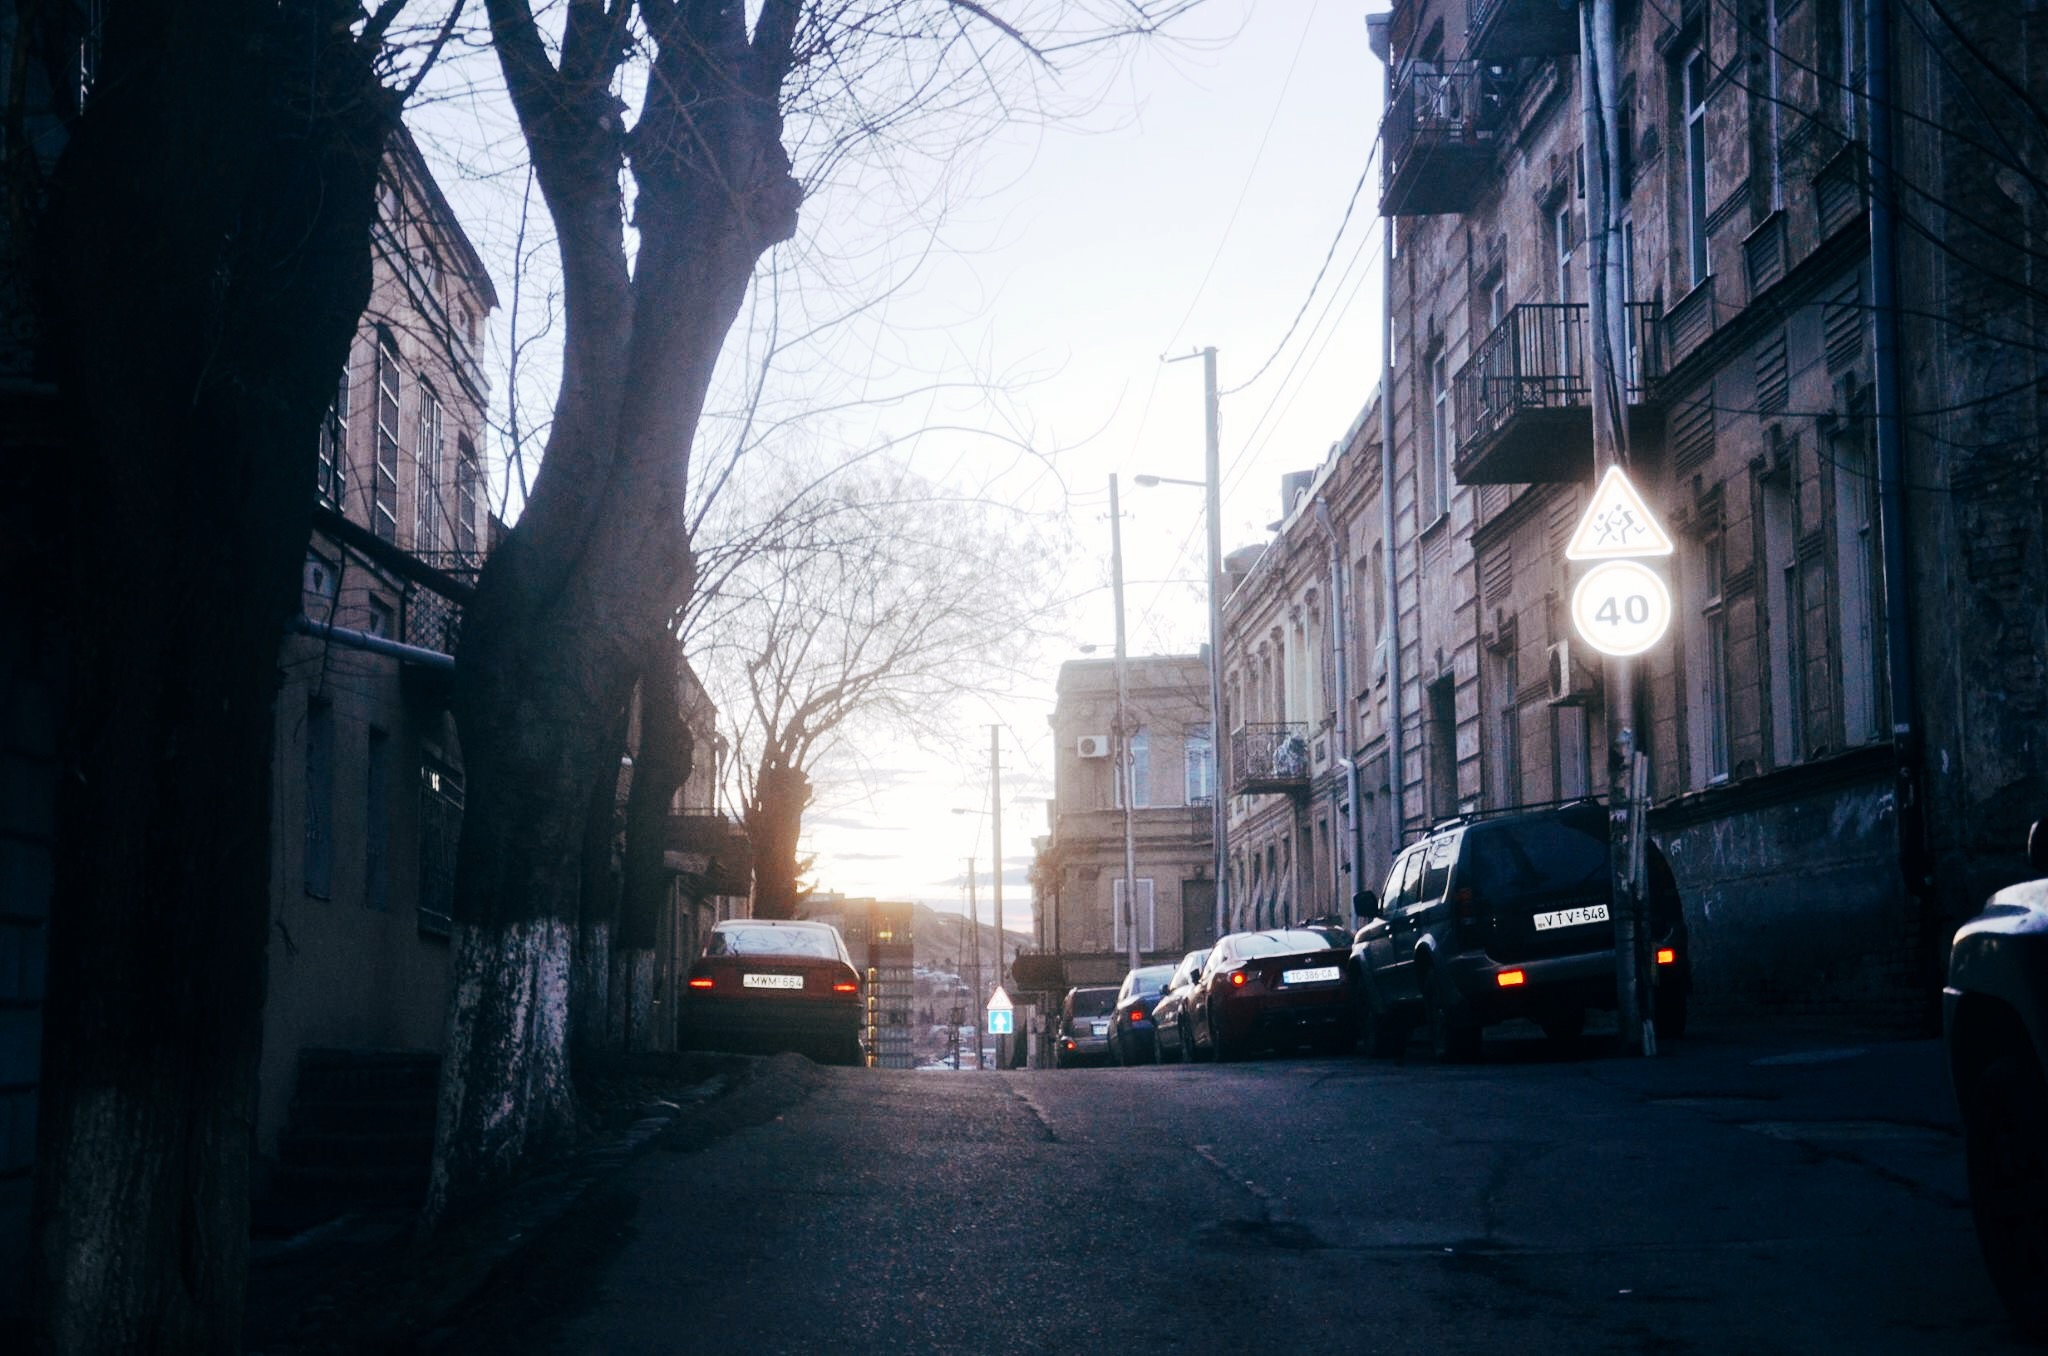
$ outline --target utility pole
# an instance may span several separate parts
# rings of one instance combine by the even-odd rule
[[[982,968],[980,955],[978,906],[975,887],[976,863],[971,856],[966,864],[973,978],[971,1023],[974,1030],[976,1067],[986,1069],[982,1036],[982,1005],[983,1001]]]
[[[1228,820],[1224,786],[1226,731],[1224,727],[1222,627],[1223,584],[1220,515],[1219,407],[1216,348],[1204,347],[1205,415],[1205,507],[1207,518],[1210,704],[1212,720],[1211,757],[1212,840],[1216,939],[1228,932],[1227,866],[1228,860]]]
[[[1129,969],[1138,969],[1140,961],[1136,922],[1134,824],[1133,811],[1134,793],[1127,712],[1126,637],[1118,487],[1117,476],[1109,476],[1110,512],[1112,527],[1112,577],[1115,624],[1116,737],[1117,743],[1116,772],[1124,820],[1124,854],[1123,893]]]
[[[992,787],[991,795],[992,849],[995,937],[995,987],[1006,988],[1004,955],[1005,943],[1002,884],[1003,862],[1002,850],[1000,760],[1000,724],[991,724],[991,765]],[[1004,1065],[999,1044],[999,1068]],[[1013,1031],[1011,1038],[1013,1044],[1017,1036]]]
[[[1623,294],[1621,225],[1625,187],[1616,181],[1620,161],[1614,0],[1580,0],[1580,90],[1587,183],[1589,256],[1588,315],[1592,428],[1596,479],[1610,467],[1627,465],[1627,299]],[[1648,790],[1646,757],[1636,746],[1633,659],[1609,657],[1605,661],[1609,755],[1609,823],[1613,922],[1616,948],[1618,1017],[1623,1047],[1654,1056],[1656,1041],[1648,988],[1655,978],[1647,953],[1649,931],[1640,871],[1642,824],[1637,798]]]

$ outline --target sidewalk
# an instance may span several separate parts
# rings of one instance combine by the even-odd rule
[[[642,1062],[636,1071],[601,1078],[595,1098],[604,1127],[563,1161],[526,1179],[422,1244],[415,1236],[417,1213],[409,1209],[364,1210],[344,1215],[288,1240],[255,1240],[251,1252],[243,1349],[252,1356],[309,1356],[313,1353],[397,1352],[435,1350],[476,1299],[519,1264],[564,1218],[592,1200],[628,1161],[659,1143],[684,1151],[718,1140],[738,1127],[765,1120],[809,1093],[816,1070],[800,1057],[693,1056]]]

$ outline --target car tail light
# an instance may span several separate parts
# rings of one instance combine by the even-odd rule
[[[1147,1015],[1144,1009],[1140,1008],[1133,1008],[1130,1013],[1130,1022],[1135,1023],[1145,1020]]]
[[[688,980],[688,987],[695,989],[710,989],[714,987],[714,980],[710,977],[704,976],[702,977],[693,977]]]
[[[1655,962],[1659,965],[1667,965],[1674,964],[1676,960],[1676,953],[1675,948],[1658,948],[1655,954]]]
[[[1526,972],[1520,969],[1512,969],[1497,973],[1496,982],[1499,987],[1518,987],[1526,984]]]
[[[1233,972],[1230,976],[1230,984],[1234,987],[1243,987],[1247,982],[1247,974],[1242,970]]]
[[[838,981],[831,986],[834,993],[857,993],[859,989],[858,981]]]
[[[1475,927],[1482,921],[1483,909],[1473,889],[1467,886],[1458,888],[1453,894],[1454,913],[1456,922],[1462,927]]]
[[[1076,1042],[1070,1038],[1063,1041],[1064,1047],[1068,1050],[1074,1050],[1076,1047]]]

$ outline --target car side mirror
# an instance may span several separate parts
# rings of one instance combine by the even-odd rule
[[[1379,898],[1375,891],[1368,888],[1357,892],[1354,898],[1354,917],[1369,919],[1378,915]]]
[[[2041,875],[2048,875],[2048,819],[2036,820],[2031,826],[2028,837],[2028,861],[2033,871]]]

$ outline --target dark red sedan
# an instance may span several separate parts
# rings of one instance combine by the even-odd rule
[[[1347,947],[1334,946],[1328,937],[1311,929],[1281,929],[1229,934],[1221,940],[1186,1003],[1195,1049],[1221,1060],[1241,1058],[1260,1048],[1311,1044],[1328,1053],[1343,1053],[1356,1042],[1356,1015],[1346,978]]]
[[[865,1062],[859,1036],[864,1008],[859,975],[836,928],[818,922],[745,919],[716,924],[699,959],[690,967],[684,992],[679,1037],[684,1048],[762,1052],[795,1050],[826,1062],[857,1065]]]

